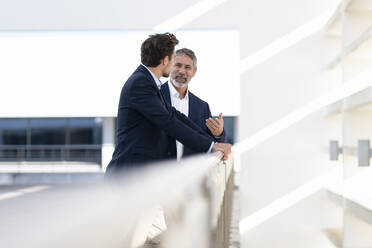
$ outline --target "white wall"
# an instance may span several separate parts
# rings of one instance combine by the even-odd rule
[[[272,246],[289,247],[310,247],[315,244],[307,243],[315,239],[316,235],[320,236],[322,241],[315,247],[329,247],[329,240],[321,234],[321,230],[333,225],[342,225],[342,209],[332,216],[327,212],[318,212],[317,210],[330,207],[327,198],[312,200],[308,198],[295,204],[286,198],[287,194],[310,182],[330,169],[340,166],[340,162],[329,162],[328,146],[331,139],[340,140],[342,135],[341,116],[334,115],[328,116],[324,114],[324,109],[319,109],[302,120],[293,124],[283,125],[283,130],[255,146],[241,156],[241,173],[242,220],[250,220],[249,225],[260,219],[267,220],[261,222],[242,235],[242,247],[268,247]],[[341,51],[341,40],[326,36],[324,30],[320,29],[316,33],[277,54],[273,57],[243,74],[241,78],[241,111],[239,127],[239,141],[253,137],[259,131],[272,124],[316,99],[327,94],[342,84],[342,77],[341,70],[329,71],[326,65]],[[293,13],[286,12],[292,7],[290,2],[286,2],[281,6],[273,2],[275,13],[289,14],[281,19],[272,19],[270,14],[265,16],[275,29],[268,29],[269,34],[284,32],[301,26],[310,20],[303,16],[316,18],[321,11],[315,6],[303,4],[302,6],[295,4]],[[267,208],[271,204],[278,200],[282,200],[280,206],[284,206],[285,211],[274,212],[280,209],[279,205]],[[302,237],[298,239],[289,238],[293,236]],[[323,4],[323,11],[328,8]],[[315,189],[314,193],[322,193]],[[275,36],[270,39],[275,42]],[[266,29],[260,30],[265,34]],[[262,41],[267,38],[263,35]],[[292,19],[290,23],[287,18]],[[259,215],[255,216],[260,210]]]
[[[338,51],[338,47],[323,38],[321,34],[317,34],[289,49],[251,71],[244,76],[241,85],[242,103],[240,121],[240,139],[243,140],[260,130],[317,98],[328,93],[333,89],[341,85],[341,73],[332,78],[323,78],[324,74],[323,67]],[[310,180],[323,171],[331,168],[328,158],[328,142],[332,139],[339,139],[341,135],[341,117],[324,117],[323,110],[319,110],[304,120],[289,127],[243,155],[242,160],[243,196],[247,197],[244,201],[247,205],[243,207],[245,216],[273,201],[285,193]]]

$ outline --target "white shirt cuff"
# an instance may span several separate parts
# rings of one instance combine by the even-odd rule
[[[214,142],[212,142],[210,147],[207,153],[210,153],[212,149],[214,144],[216,143]]]

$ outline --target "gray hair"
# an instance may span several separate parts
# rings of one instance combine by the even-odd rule
[[[184,54],[185,55],[192,59],[194,64],[195,70],[197,67],[197,59],[194,52],[190,49],[186,48],[181,48],[176,51],[176,55]]]

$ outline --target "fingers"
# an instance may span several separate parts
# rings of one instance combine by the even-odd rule
[[[206,125],[208,129],[212,132],[212,134],[215,132],[213,128],[209,126],[207,125],[209,124]]]
[[[220,126],[222,125],[220,124],[222,124],[220,119],[219,118],[215,118],[215,120],[214,120],[217,125]]]
[[[212,132],[216,130],[215,129],[213,125],[209,122],[207,120],[206,125]]]
[[[231,153],[231,145],[229,144],[223,144],[224,146],[224,152],[223,150],[224,155],[222,159],[223,161],[228,160],[229,157]]]
[[[220,113],[217,119],[216,117],[214,120],[217,125],[222,126],[223,126],[223,120],[222,113]]]
[[[213,135],[217,137],[217,136],[221,136],[223,132],[223,119],[217,118],[214,119],[210,117],[211,118],[206,119],[206,125],[212,133]],[[221,117],[221,114],[220,115]]]
[[[220,113],[218,118],[216,118],[216,121],[220,124],[222,125],[223,123],[223,118],[222,113]]]
[[[229,156],[229,154],[223,153],[223,158],[222,156],[221,160],[224,161],[228,160]]]
[[[223,157],[220,159],[224,161],[228,159],[231,153],[231,145],[226,143],[215,143],[213,147],[212,152],[219,151],[221,151],[223,153]]]
[[[211,118],[210,118],[206,120],[206,124],[210,124],[208,125],[210,126],[214,129],[218,129],[219,127],[219,126],[216,121]]]
[[[213,135],[217,137],[217,136],[221,136],[223,131],[223,123],[220,123],[220,122],[217,118],[214,120],[211,118],[207,119],[206,120],[206,125],[212,133]]]
[[[228,156],[224,154],[223,158],[220,160],[224,161],[228,160],[229,157]]]

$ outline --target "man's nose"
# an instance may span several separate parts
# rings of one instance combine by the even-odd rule
[[[182,67],[179,69],[179,73],[185,74],[185,68]]]

